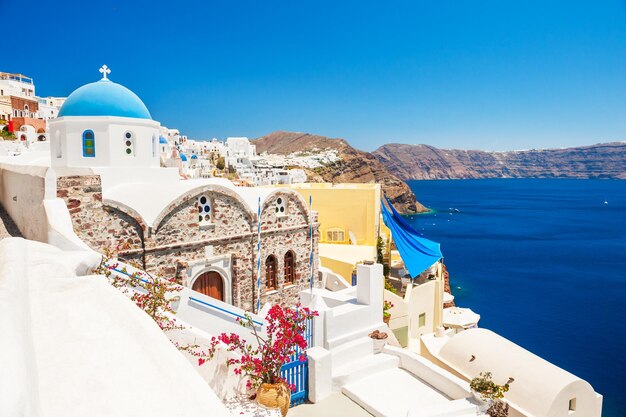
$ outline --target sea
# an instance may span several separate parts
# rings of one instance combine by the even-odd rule
[[[426,214],[407,216],[413,226],[428,238],[440,242],[456,303],[459,307],[468,307],[481,315],[479,326],[490,329],[588,382],[603,396],[603,417],[626,417],[626,181],[614,180],[531,179],[482,179],[478,180],[436,180],[410,181],[409,185],[421,203],[434,211]]]

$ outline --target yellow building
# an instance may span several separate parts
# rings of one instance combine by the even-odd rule
[[[313,210],[317,212],[320,225],[320,238],[319,251],[321,265],[334,271],[350,282],[353,271],[357,263],[365,261],[375,261],[377,257],[376,250],[378,235],[382,235],[385,242],[389,242],[389,231],[380,218],[381,190],[380,184],[368,183],[344,183],[340,184],[320,183],[303,183],[280,186],[297,190],[307,202],[312,197]],[[388,253],[388,245],[384,252]]]

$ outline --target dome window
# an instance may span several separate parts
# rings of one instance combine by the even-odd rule
[[[199,222],[200,226],[208,225],[212,224],[213,216],[213,206],[212,202],[209,197],[205,195],[201,195],[198,199],[197,206],[198,210]]]
[[[135,138],[133,133],[127,130],[124,134],[124,154],[127,156],[135,156],[134,151]]]
[[[96,157],[95,148],[95,136],[93,130],[85,130],[83,133],[82,139],[83,157]]]

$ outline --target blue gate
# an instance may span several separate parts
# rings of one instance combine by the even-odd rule
[[[290,362],[283,365],[281,369],[281,376],[289,383],[295,385],[296,389],[293,393],[292,391],[290,407],[304,403],[308,398],[308,360],[306,357],[306,352],[297,347],[296,353],[290,357]],[[308,320],[305,332],[305,336],[307,343],[307,347],[311,347],[312,324],[312,320]],[[304,360],[300,361],[300,356],[304,356]]]

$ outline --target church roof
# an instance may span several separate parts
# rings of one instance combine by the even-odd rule
[[[160,136],[159,141],[160,144],[168,144],[168,143],[167,139],[163,136]]]
[[[102,80],[84,85],[71,93],[61,108],[58,115],[59,117],[70,116],[111,116],[146,119],[152,119],[152,118],[146,106],[138,96],[126,87],[104,78]]]
[[[181,153],[180,156],[180,157],[183,162],[187,161],[187,157],[186,155]]]
[[[175,177],[173,181],[124,182],[107,188],[103,188],[103,198],[122,203],[126,206],[136,210],[148,225],[153,226],[160,213],[178,197],[194,189],[209,185],[220,186],[237,194],[244,203],[248,211],[256,215],[259,201],[263,204],[269,196],[278,190],[271,188],[249,187],[237,187],[230,181],[224,178],[192,179],[181,181]],[[108,173],[100,171],[100,174],[107,178]]]
[[[198,156],[194,154],[191,156],[191,159],[198,159]]]

